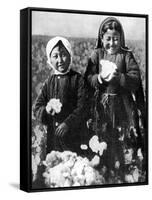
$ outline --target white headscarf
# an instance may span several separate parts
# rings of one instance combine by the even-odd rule
[[[62,75],[68,73],[70,69],[70,64],[71,64],[70,62],[69,67],[67,71],[63,73],[58,71],[59,70],[56,70],[52,64],[50,62],[50,53],[51,53],[53,49],[60,40],[70,55],[71,57],[71,63],[72,61],[72,50],[71,45],[68,40],[62,37],[56,36],[58,37],[55,37],[49,40],[48,44],[47,42],[46,50],[47,58],[47,62],[51,67],[54,71],[55,74],[59,74]]]

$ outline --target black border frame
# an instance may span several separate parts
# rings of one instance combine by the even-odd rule
[[[148,98],[149,100],[148,91],[148,74],[149,64],[148,60],[149,52],[149,15],[145,14],[121,13],[109,12],[97,11],[75,10],[48,8],[29,7],[24,9],[20,10],[20,189],[27,192],[37,192],[50,191],[69,190],[99,188],[119,187],[128,186],[148,185],[149,181],[148,178],[149,170],[148,165],[149,167],[148,157],[149,159],[148,145],[149,147],[148,136],[149,132],[148,127],[149,123],[148,114],[149,107]],[[145,44],[145,62],[146,68],[145,73],[146,79],[146,118],[147,116],[146,125],[146,129],[147,133],[146,140],[146,181],[141,183],[132,183],[110,184],[104,185],[86,186],[68,187],[56,188],[52,188],[32,189],[32,185],[31,154],[31,133],[32,129],[31,120],[31,111],[32,107],[31,96],[32,76],[31,63],[31,49],[32,31],[31,33],[32,27],[32,11],[54,12],[80,14],[104,15],[113,16],[134,17],[145,18],[146,21],[145,26],[146,33]]]

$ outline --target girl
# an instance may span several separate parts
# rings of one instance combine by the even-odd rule
[[[91,110],[95,125],[93,130],[98,136],[103,138],[107,141],[108,145],[108,150],[105,162],[110,169],[116,168],[123,167],[125,161],[124,154],[124,149],[133,146],[137,148],[141,147],[141,136],[139,128],[139,119],[137,111],[143,114],[144,110],[144,98],[141,83],[140,73],[139,68],[131,51],[125,46],[125,42],[124,33],[122,26],[116,18],[112,17],[107,17],[101,24],[99,30],[98,38],[96,48],[92,54],[89,60],[85,75],[85,79],[87,84],[89,93],[89,97],[91,100]]]
[[[39,95],[36,100],[34,107],[34,111],[35,115],[39,121],[47,126],[47,153],[52,150],[56,150],[60,151],[69,150],[79,152],[82,136],[81,134],[84,127],[84,99],[84,84],[83,79],[80,74],[72,70],[70,66],[72,59],[72,53],[71,46],[67,39],[60,37],[55,37],[48,42],[46,48],[48,63],[51,68],[50,76],[45,82],[41,90]]]

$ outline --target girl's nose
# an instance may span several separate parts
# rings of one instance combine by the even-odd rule
[[[62,56],[59,55],[58,58],[58,62],[61,63],[63,61]]]
[[[113,47],[114,41],[112,38],[109,43],[110,43],[111,47],[112,45]]]

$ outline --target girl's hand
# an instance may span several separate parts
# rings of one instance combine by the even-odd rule
[[[108,82],[119,81],[120,77],[120,74],[117,70],[112,74],[111,78],[112,79]]]
[[[65,134],[66,133],[68,132],[69,128],[66,124],[66,122],[65,124],[64,122],[60,124],[57,128],[55,132],[55,135],[59,137],[63,137]]]
[[[117,72],[116,70],[110,73],[105,76],[101,75],[103,74],[101,72],[100,75],[101,80],[103,80],[107,82],[111,82],[113,79],[117,79],[119,76],[118,70]]]

